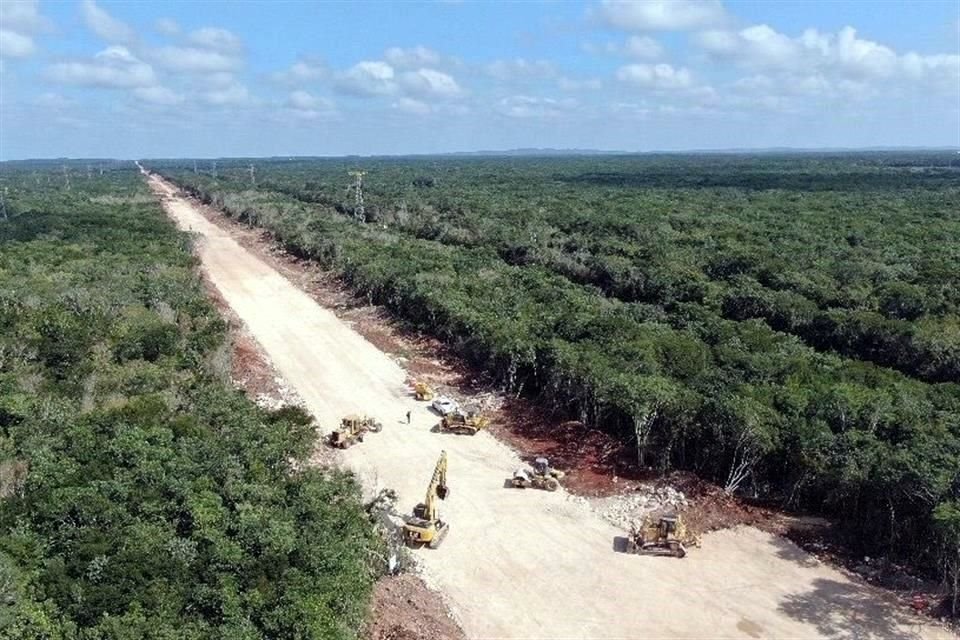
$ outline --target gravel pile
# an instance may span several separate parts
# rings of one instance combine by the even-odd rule
[[[632,524],[638,523],[648,514],[655,512],[679,511],[688,506],[688,502],[683,492],[676,490],[669,486],[662,486],[656,487],[648,485],[638,488],[636,492],[603,498],[594,498],[587,500],[591,507],[596,513],[618,527],[629,530]]]

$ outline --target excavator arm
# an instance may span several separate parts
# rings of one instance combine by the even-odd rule
[[[447,473],[447,455],[445,451],[442,451],[436,465],[429,485],[427,491],[424,503],[426,506],[426,519],[432,521],[438,520],[437,505],[436,498],[445,499],[449,492],[446,475]]]

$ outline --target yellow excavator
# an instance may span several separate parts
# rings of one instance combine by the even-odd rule
[[[424,382],[416,382],[414,389],[414,393],[416,400],[423,401],[429,401],[433,399],[435,395],[433,388],[428,384]]]
[[[344,449],[357,443],[363,441],[365,433],[370,432],[376,433],[381,431],[383,427],[382,423],[370,417],[351,414],[342,418],[340,427],[329,434],[328,443],[334,447]]]
[[[475,435],[481,430],[485,428],[489,425],[489,419],[481,414],[478,410],[472,409],[459,409],[451,413],[443,416],[438,426],[439,432],[447,432],[466,435]]]
[[[413,510],[413,515],[404,517],[403,534],[406,545],[414,547],[426,545],[435,550],[444,539],[449,529],[449,524],[440,520],[437,504],[437,499],[445,499],[449,494],[446,476],[447,472],[447,454],[442,450],[428,486],[425,501],[416,505]]]
[[[626,552],[638,554],[671,556],[679,558],[685,557],[687,550],[687,546],[699,547],[700,543],[699,538],[688,532],[679,514],[662,515],[657,521],[646,517],[639,526],[634,525],[626,545]]]

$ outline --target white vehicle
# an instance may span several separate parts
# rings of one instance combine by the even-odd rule
[[[446,416],[455,412],[459,409],[458,403],[454,400],[445,396],[439,396],[431,402],[431,407],[442,416]]]

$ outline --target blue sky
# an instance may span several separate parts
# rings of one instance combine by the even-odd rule
[[[960,1],[866,1],[680,0],[549,2],[151,2],[0,0],[0,157],[127,157],[393,154],[532,147],[662,150],[757,147],[960,146]]]

